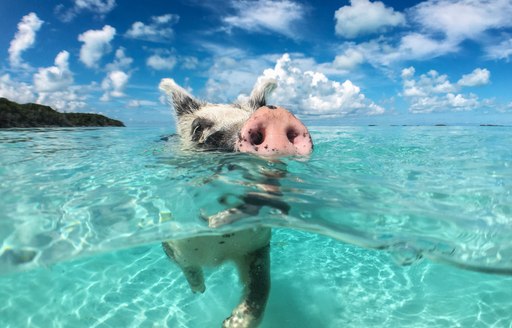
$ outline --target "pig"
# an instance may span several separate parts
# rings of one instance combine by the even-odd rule
[[[243,152],[267,158],[273,158],[283,156],[302,156],[310,154],[313,149],[313,143],[308,130],[300,120],[287,110],[279,106],[267,105],[267,97],[276,88],[276,80],[268,79],[257,83],[246,101],[230,104],[213,104],[196,99],[171,79],[163,79],[159,87],[168,97],[174,108],[178,134],[184,149],[200,152],[208,151]],[[168,257],[175,261],[181,269],[193,293],[204,293],[205,287],[202,266],[217,266],[228,260],[233,261],[236,265],[243,288],[243,294],[240,302],[233,310],[230,316],[223,321],[222,327],[256,327],[262,320],[270,290],[270,246],[271,230],[265,226],[221,235],[200,236],[177,240],[169,240],[162,243],[164,250]],[[257,213],[261,205],[267,205],[286,212],[290,208],[287,204],[272,197],[267,197],[265,193],[280,194],[275,185],[260,193],[246,195],[244,204],[206,218],[210,227],[214,228]]]

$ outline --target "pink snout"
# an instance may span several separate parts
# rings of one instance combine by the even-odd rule
[[[251,153],[263,156],[279,156],[302,155],[307,155],[311,153],[313,148],[312,140],[308,130],[300,120],[284,108],[271,106],[270,107],[264,106],[255,111],[242,128],[239,138],[236,145],[238,151],[243,152]]]

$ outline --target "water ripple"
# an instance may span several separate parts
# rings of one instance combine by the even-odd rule
[[[176,136],[159,137],[165,132],[146,129],[57,129],[0,131],[0,241],[0,271],[4,273],[47,265],[85,255],[109,251],[167,239],[221,233],[262,225],[310,231],[360,246],[390,251],[400,264],[408,265],[424,257],[474,270],[512,274],[512,153],[508,150],[512,140],[512,130],[508,128],[485,129],[474,127],[432,128],[426,127],[312,128],[316,148],[310,158],[273,161],[242,154],[205,153],[201,154],[181,151]],[[258,214],[215,229],[209,228],[204,218],[250,201],[262,207]]]

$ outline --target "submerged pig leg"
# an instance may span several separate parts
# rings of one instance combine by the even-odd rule
[[[204,293],[205,289],[204,277],[203,272],[201,267],[196,266],[182,267],[180,266],[186,278],[193,293]]]
[[[270,277],[270,246],[268,245],[235,260],[239,271],[240,279],[243,285],[243,293],[241,302],[233,311],[231,315],[223,323],[223,327],[228,328],[242,328],[256,327],[262,319],[265,308],[268,298],[271,284]]]
[[[167,242],[163,242],[162,245],[164,251],[168,257],[176,262],[184,274],[187,281],[193,293],[198,293],[196,292],[203,293],[205,290],[204,275],[201,267],[193,265],[187,265],[183,263],[184,262],[177,258],[172,248]]]

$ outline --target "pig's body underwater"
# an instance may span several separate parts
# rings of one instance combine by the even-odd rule
[[[311,138],[307,129],[293,114],[281,107],[267,106],[266,97],[277,86],[274,80],[266,80],[256,85],[247,101],[239,104],[212,104],[196,100],[171,79],[163,79],[159,87],[171,98],[177,119],[177,130],[184,148],[195,150],[211,150],[252,153],[260,156],[271,157],[299,155],[308,155],[313,149]],[[203,236],[184,239],[167,241],[163,243],[164,250],[169,257],[175,260],[182,270],[193,292],[204,292],[205,288],[202,266],[218,265],[228,260],[235,261],[243,287],[243,293],[241,301],[224,322],[222,327],[256,327],[262,319],[270,289],[270,228],[261,227],[217,236]],[[219,213],[207,218],[209,226],[214,228],[248,216],[256,215],[261,206],[267,205],[265,193],[248,193],[245,204]],[[287,211],[288,205],[283,202],[268,199],[269,205]],[[273,194],[279,194],[275,187],[263,191]]]

